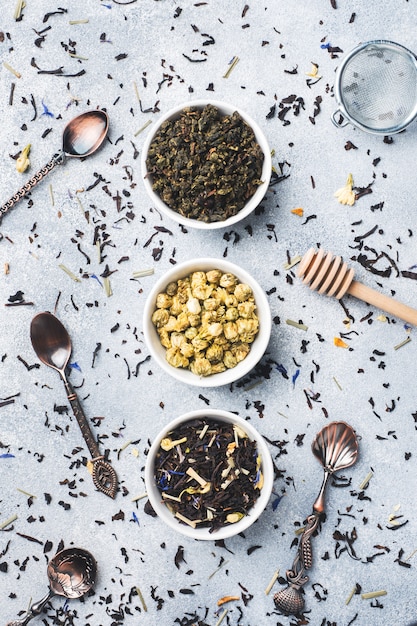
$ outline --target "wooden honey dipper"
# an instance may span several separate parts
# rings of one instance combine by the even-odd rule
[[[330,252],[326,252],[321,249],[317,250],[311,248],[302,258],[298,271],[298,275],[304,284],[309,284],[310,289],[318,291],[318,293],[323,294],[341,299],[345,294],[349,294],[409,323],[417,326],[417,310],[410,307],[365,285],[354,280],[354,270],[349,268],[340,256],[336,256]]]

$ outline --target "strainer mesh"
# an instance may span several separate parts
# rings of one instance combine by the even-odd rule
[[[417,98],[417,76],[415,66],[410,54],[400,48],[395,48],[382,44],[372,44],[362,49],[348,61],[341,77],[340,91],[347,112],[354,120],[371,129],[378,130],[399,126],[412,114],[415,109]]]

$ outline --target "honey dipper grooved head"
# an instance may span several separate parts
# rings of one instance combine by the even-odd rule
[[[336,297],[338,299],[342,298],[350,287],[354,277],[354,269],[349,269],[340,256],[335,256],[330,252],[326,252],[321,249],[317,250],[311,247],[302,259],[298,271],[298,276],[301,277],[304,284],[309,284],[310,289],[318,291],[318,293]]]

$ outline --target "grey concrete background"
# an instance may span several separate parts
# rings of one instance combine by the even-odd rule
[[[47,592],[46,562],[62,544],[88,547],[98,559],[99,575],[94,594],[82,601],[55,600],[37,623],[106,626],[118,624],[216,625],[223,614],[216,601],[227,594],[241,597],[228,605],[223,623],[231,626],[300,625],[407,626],[417,620],[415,593],[416,541],[417,403],[414,384],[416,349],[415,330],[351,297],[343,301],[352,318],[347,328],[342,304],[309,291],[284,263],[317,244],[348,259],[360,281],[412,306],[417,302],[415,281],[400,274],[416,266],[415,123],[390,141],[347,127],[341,130],[332,125],[334,75],[342,57],[360,42],[378,38],[394,40],[416,50],[416,1],[274,0],[251,2],[140,0],[125,5],[107,0],[60,2],[26,0],[22,21],[13,20],[13,2],[2,5],[0,85],[0,190],[4,202],[61,147],[62,128],[74,115],[96,107],[107,109],[112,127],[104,150],[83,162],[67,161],[4,218],[0,228],[0,398],[14,401],[0,407],[0,525],[17,515],[0,533],[1,623],[5,623]],[[273,167],[288,177],[270,190],[259,211],[229,231],[186,231],[154,210],[143,189],[139,164],[145,124],[179,103],[208,97],[232,102],[250,114],[263,129],[274,152]],[[146,451],[160,428],[176,415],[207,406],[238,412],[269,439],[277,472],[273,499],[252,529],[222,545],[187,540],[144,512],[143,479]],[[274,321],[271,340],[260,368],[231,388],[191,389],[173,381],[150,360],[141,333],[141,312],[150,286],[175,262],[208,255],[228,258],[253,273],[267,292]],[[303,618],[288,618],[275,613],[272,598],[278,583],[267,597],[264,590],[277,568],[283,577],[295,557],[295,532],[307,516],[320,487],[322,470],[309,449],[315,433],[331,420],[349,421],[360,437],[360,460],[343,474],[351,481],[347,488],[329,488],[327,518],[314,542],[315,561],[306,590],[306,611]],[[28,339],[30,322],[35,313],[54,309],[73,340],[71,381],[77,386],[87,415],[92,419],[116,469],[122,488],[113,502],[95,490],[83,462],[89,455],[71,412],[60,414],[56,407],[68,405],[58,374],[39,364]],[[351,207],[342,206],[333,196],[351,171],[357,188],[373,187]],[[12,157],[31,142],[31,170],[19,175]],[[376,268],[391,272],[379,277],[357,262],[359,251],[372,259],[382,254]],[[291,95],[304,99],[298,115],[292,105],[282,121],[278,116],[281,101]],[[388,593],[376,600],[363,600],[358,593],[345,605],[355,583],[365,592],[384,590]],[[33,306],[6,307],[7,300],[20,290]],[[112,295],[108,298],[97,279],[109,266]],[[133,271],[154,268],[153,276],[132,280]],[[337,348],[332,340],[343,333],[349,349]],[[305,322],[307,332],[286,324],[287,319]],[[321,79],[308,86],[313,62]],[[227,78],[223,78],[234,55],[240,59]],[[58,266],[62,263],[80,279],[76,283]],[[101,263],[94,242],[106,242]],[[371,470],[373,475],[365,491],[359,486]],[[305,210],[302,218],[290,212],[298,206]],[[21,74],[20,79],[9,71],[4,61]],[[135,592],[141,589],[147,611]],[[181,545],[184,559],[175,559]],[[62,74],[43,73],[62,68]],[[409,336],[412,341],[395,350]]]

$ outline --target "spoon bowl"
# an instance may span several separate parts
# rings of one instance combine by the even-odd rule
[[[84,113],[71,120],[64,128],[62,148],[66,156],[79,158],[83,158],[89,156],[98,150],[102,144],[108,132],[109,122],[107,114],[101,110],[97,110]]]
[[[31,191],[31,189],[47,176],[56,166],[64,163],[67,157],[83,158],[91,155],[98,150],[104,141],[108,133],[109,123],[108,117],[106,112],[102,110],[95,110],[83,113],[69,121],[63,130],[62,147],[61,151],[53,155],[50,161],[27,181],[7,202],[0,207],[0,218]]]
[[[45,312],[34,317],[31,324],[31,339],[33,347],[39,359],[46,365],[55,369],[59,372],[64,372],[71,354],[72,349],[71,342],[68,332],[60,321],[52,314]]]
[[[63,596],[69,599],[76,599],[81,597],[87,593],[96,582],[97,570],[97,565],[95,560],[91,553],[81,548],[72,547],[58,552],[49,562],[47,566],[47,574],[49,582],[49,590],[46,596],[41,600],[31,605],[30,609],[23,618],[8,623],[7,626],[26,626],[34,617],[39,616],[50,599],[56,595]]]

